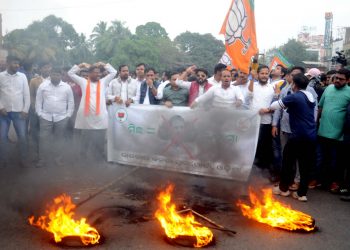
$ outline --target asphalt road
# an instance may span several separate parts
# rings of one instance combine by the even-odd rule
[[[218,223],[236,231],[236,235],[232,236],[220,231],[213,230],[216,240],[215,244],[207,249],[299,249],[350,249],[350,203],[340,201],[338,196],[319,190],[310,190],[308,195],[309,201],[304,204],[289,197],[285,198],[276,197],[281,201],[290,205],[294,208],[309,214],[315,218],[318,231],[313,233],[295,233],[273,228],[245,218],[235,204],[238,199],[247,199],[247,187],[251,186],[258,190],[271,185],[257,170],[253,173],[248,183],[240,183],[176,173],[142,168],[92,200],[80,207],[76,211],[77,216],[86,216],[89,222],[96,227],[104,238],[101,244],[89,249],[180,249],[184,247],[170,245],[164,239],[164,234],[158,222],[154,218],[154,213],[157,208],[156,195],[170,182],[175,183],[174,202],[180,206],[191,207]],[[13,166],[0,170],[0,198],[1,202],[0,211],[0,243],[1,249],[77,249],[71,247],[59,246],[52,242],[52,238],[50,234],[27,224],[27,217],[33,214],[37,216],[42,214],[45,208],[45,204],[61,193],[66,193],[72,196],[74,202],[77,203],[88,196],[102,186],[116,178],[132,168],[113,164],[104,164],[100,166],[92,164],[81,167],[72,164],[68,166],[36,169],[32,167],[24,169]]]

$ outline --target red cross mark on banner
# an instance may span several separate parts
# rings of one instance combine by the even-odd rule
[[[162,153],[166,153],[172,146],[176,146],[177,145],[181,147],[185,152],[191,160],[194,160],[195,158],[191,152],[188,148],[182,141],[183,135],[184,137],[184,133],[183,131],[179,132],[175,130],[175,129],[172,125],[169,120],[167,120],[163,115],[161,116],[166,126],[171,132],[172,136],[169,144],[166,146],[162,152]],[[192,122],[193,125],[198,119],[196,117]]]

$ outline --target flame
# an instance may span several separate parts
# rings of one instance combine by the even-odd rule
[[[65,194],[55,197],[53,204],[49,205],[47,211],[46,209],[45,215],[41,216],[35,221],[34,215],[28,218],[30,225],[37,226],[46,231],[53,233],[55,242],[61,242],[64,237],[71,236],[76,236],[80,237],[82,242],[84,245],[95,244],[99,243],[100,236],[96,229],[92,227],[86,223],[86,218],[83,218],[78,221],[73,219],[75,206],[71,201],[71,197]]]
[[[176,212],[176,208],[175,204],[171,203],[171,194],[174,188],[174,185],[169,185],[165,191],[160,193],[158,197],[159,207],[155,214],[156,218],[158,219],[165,231],[167,237],[174,239],[180,236],[195,236],[197,241],[194,247],[202,247],[207,245],[213,240],[213,235],[209,228],[202,226],[199,222],[195,221],[194,216],[190,213],[185,216],[181,216]]]
[[[281,203],[273,199],[271,189],[263,189],[263,197],[261,201],[251,189],[249,192],[250,199],[252,206],[245,204],[241,201],[238,201],[237,205],[241,208],[243,215],[251,219],[257,220],[259,222],[267,224],[273,227],[276,227],[292,231],[298,230],[311,231],[315,230],[314,221],[312,217],[306,214],[296,210],[294,210],[289,206]]]

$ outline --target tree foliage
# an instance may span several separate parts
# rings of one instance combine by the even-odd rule
[[[145,37],[148,38],[152,38],[156,39],[161,38],[165,38],[169,39],[168,34],[164,28],[158,23],[154,22],[149,22],[144,25],[141,25],[136,28],[136,36],[137,36],[141,38]]]
[[[279,48],[280,50],[283,54],[291,63],[295,65],[299,65],[303,66],[304,65],[303,61],[318,61],[318,55],[312,52],[308,51],[307,50],[307,46],[304,44],[294,39],[289,39],[287,43],[283,45]]]
[[[202,35],[198,33],[192,33],[187,31],[187,32],[181,34],[174,39],[174,41],[179,49],[186,55],[191,64],[195,64],[201,67],[203,67],[212,72],[214,67],[218,62],[225,50],[223,42],[215,38],[210,34],[206,34]]]
[[[142,62],[157,69],[159,71],[175,69],[181,66],[186,66],[193,64],[206,68],[210,71],[219,60],[224,50],[224,44],[209,34],[202,35],[197,33],[186,32],[179,35],[172,41],[169,37],[167,31],[159,23],[151,22],[137,26],[134,35],[124,23],[118,20],[109,23],[101,21],[93,28],[89,39],[83,34],[78,34],[72,25],[66,22],[62,19],[52,15],[45,18],[41,21],[34,22],[25,29],[15,30],[7,34],[4,39],[4,46],[10,53],[17,56],[27,63],[37,63],[43,61],[50,61],[60,66],[70,65],[82,62],[92,62],[101,61],[110,62],[116,67],[122,64],[128,64],[132,70],[138,63]]]
[[[76,60],[85,59],[91,56],[88,43],[87,42],[84,35],[79,35],[75,30],[72,25],[64,21],[63,19],[51,15],[40,21],[35,21],[25,29],[14,30],[4,37],[4,47],[9,50],[9,53],[17,56],[27,64],[44,61],[46,62],[50,61],[61,65],[70,64],[73,57]]]

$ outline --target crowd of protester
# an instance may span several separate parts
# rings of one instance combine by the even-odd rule
[[[270,182],[274,183],[273,191],[275,195],[292,196],[300,201],[307,201],[307,192],[309,188],[321,188],[335,194],[341,194],[341,200],[350,201],[350,165],[346,163],[346,152],[350,150],[350,71],[341,67],[324,73],[315,68],[309,69],[297,66],[287,69],[280,64],[271,69],[263,64],[248,73],[230,68],[220,63],[215,66],[213,76],[209,76],[208,70],[194,66],[163,72],[160,76],[156,70],[141,63],[136,66],[135,72],[129,72],[129,65],[120,65],[117,70],[111,65],[100,62],[92,65],[84,63],[68,68],[57,68],[49,63],[40,63],[36,73],[26,74],[20,72],[20,59],[8,55],[6,69],[0,73],[0,161],[1,167],[11,167],[9,130],[12,123],[17,136],[20,167],[44,167],[64,164],[69,158],[63,152],[74,151],[73,160],[77,158],[87,162],[91,159],[105,161],[106,131],[108,127],[108,106],[116,103],[128,107],[135,104],[150,105],[164,105],[169,108],[176,106],[187,106],[194,109],[200,106],[211,106],[217,108],[236,108],[256,110],[261,117],[261,121],[255,163],[258,168],[268,170]]]

